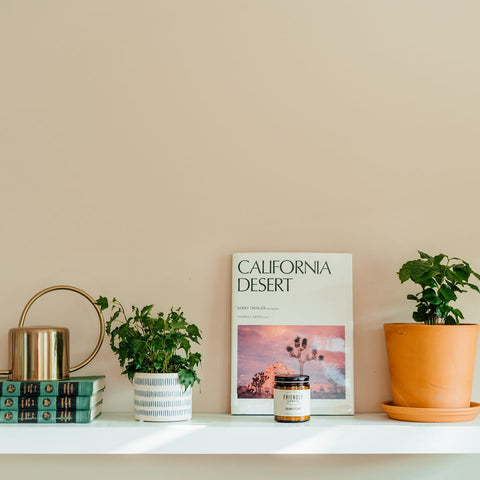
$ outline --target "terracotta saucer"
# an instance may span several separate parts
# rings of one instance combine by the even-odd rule
[[[480,412],[480,403],[471,402],[470,407],[468,408],[453,409],[441,408],[423,408],[409,407],[393,406],[392,401],[380,403],[381,408],[386,412],[388,417],[392,419],[413,422],[428,422],[432,423],[453,422],[460,422],[473,420]]]

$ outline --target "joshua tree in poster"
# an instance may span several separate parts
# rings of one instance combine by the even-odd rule
[[[268,377],[265,374],[263,371],[261,372],[256,373],[252,379],[252,383],[254,390],[254,394],[261,396],[262,392],[262,388],[264,384]]]
[[[306,351],[308,344],[308,339],[306,338],[301,339],[298,335],[294,340],[293,344],[294,346],[288,345],[286,349],[290,356],[297,359],[299,363],[300,375],[303,375],[304,364],[309,361],[313,361],[317,360],[319,361],[323,360],[324,356],[319,354],[316,346],[311,346],[311,354]]]
[[[335,380],[331,378],[327,378],[327,381],[333,386],[335,390],[335,394],[339,393],[338,392],[338,389],[339,385]]]

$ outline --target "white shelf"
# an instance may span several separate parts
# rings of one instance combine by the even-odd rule
[[[388,419],[384,413],[358,414],[354,416],[314,417],[308,422],[300,424],[281,424],[266,416],[233,416],[226,414],[196,414],[192,420],[187,422],[163,423],[136,422],[131,414],[119,414],[105,413],[91,424],[20,424],[0,425],[0,454],[7,454],[417,454],[480,453],[480,419],[468,422],[436,424],[401,422]]]

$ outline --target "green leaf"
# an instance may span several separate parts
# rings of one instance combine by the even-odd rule
[[[447,256],[443,254],[439,254],[435,256],[433,260],[434,265],[438,267],[441,263],[444,258],[447,258]]]
[[[429,264],[422,260],[414,260],[405,263],[397,273],[400,279],[401,283],[403,283],[409,279],[413,281],[418,284],[422,284],[422,279],[430,277],[432,275],[425,275],[430,272],[431,272],[432,268]]]
[[[452,313],[454,314],[457,319],[458,322],[458,318],[464,319],[464,316],[462,312],[458,309],[452,309]]]
[[[201,354],[197,352],[190,354],[188,361],[189,359],[189,365],[192,367],[199,365],[201,361]]]
[[[423,294],[424,299],[429,303],[436,305],[440,304],[442,300],[437,296],[437,294],[434,289],[430,288],[429,288],[427,289],[426,289],[422,292]]]
[[[450,288],[445,284],[443,284],[440,288],[438,292],[439,297],[444,301],[447,303],[451,301],[453,301],[457,299],[457,297],[451,288]]]
[[[172,323],[172,328],[175,330],[180,330],[185,328],[186,326],[186,322],[182,320],[173,320]]]
[[[105,297],[101,296],[96,300],[96,304],[100,307],[101,311],[108,309],[109,304],[108,303],[108,299]]]
[[[179,340],[180,348],[182,348],[184,350],[185,354],[188,354],[190,350],[190,343],[187,338],[180,338]]]
[[[138,354],[139,352],[143,352],[145,349],[145,341],[143,338],[135,337],[137,338],[132,338],[131,342],[131,346],[134,352]]]
[[[457,280],[458,281],[467,281],[471,273],[471,269],[469,267],[461,265],[455,265],[451,268],[454,273]]]
[[[470,283],[465,284],[467,285],[472,289],[475,291],[476,291],[480,293],[480,290],[478,286]]]
[[[429,255],[421,251],[418,251],[419,254],[422,259],[431,259],[433,258]]]
[[[459,323],[453,316],[450,315],[445,318],[445,324],[448,325],[455,325]]]
[[[428,286],[432,288],[436,288],[438,287],[438,283],[436,282],[435,278],[425,278],[422,283],[423,283],[424,286]]]
[[[190,324],[186,329],[189,336],[196,341],[197,338],[201,339],[201,332],[197,326],[193,324]]]
[[[419,312],[424,314],[427,315],[429,310],[429,306],[425,304],[422,304],[418,306],[417,309]]]
[[[178,372],[180,383],[184,386],[185,390],[189,387],[193,386],[196,379],[194,374],[191,370],[183,369]]]
[[[144,307],[143,307],[141,311],[140,316],[148,316],[153,308],[155,306],[153,305],[148,305]]]
[[[466,292],[466,290],[460,288],[458,285],[463,286],[464,284],[464,282],[458,282],[456,283],[449,280],[448,280],[444,283],[454,292]]]
[[[412,317],[416,322],[420,322],[425,323],[428,321],[428,317],[426,314],[419,312],[414,312],[412,316]]]

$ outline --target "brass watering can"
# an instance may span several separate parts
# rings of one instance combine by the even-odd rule
[[[85,292],[75,287],[62,285],[47,288],[39,292],[26,304],[21,315],[18,327],[9,330],[9,370],[0,370],[0,374],[6,374],[11,381],[24,381],[65,380],[70,377],[70,373],[78,370],[86,365],[96,356],[103,342],[105,331],[105,323],[100,309],[92,297]],[[69,332],[67,328],[43,326],[33,327],[24,327],[25,317],[32,304],[39,298],[45,294],[57,290],[67,290],[75,292],[86,298],[95,308],[100,324],[100,333],[98,341],[93,351],[87,359],[72,368],[69,365]]]

